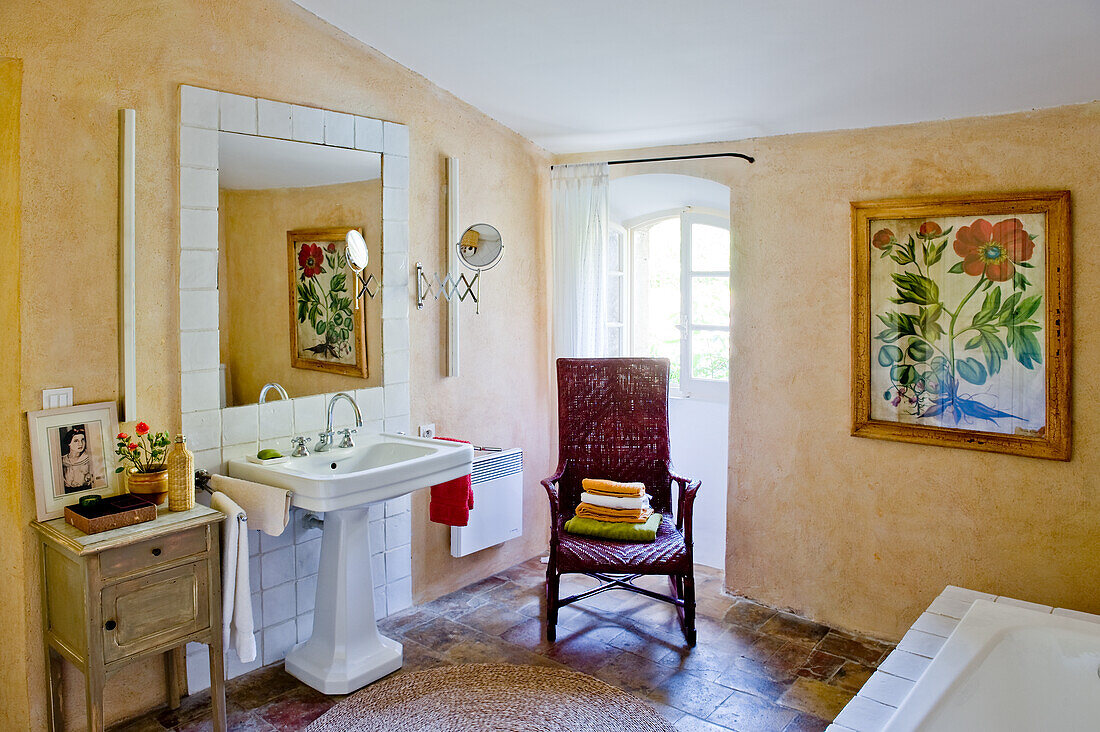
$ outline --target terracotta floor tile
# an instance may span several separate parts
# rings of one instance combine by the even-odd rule
[[[890,646],[845,633],[723,593],[720,571],[698,571],[698,599],[709,613],[697,617],[698,646],[687,647],[674,607],[623,591],[607,592],[560,609],[556,643],[545,641],[544,567],[536,558],[434,601],[379,621],[381,631],[404,643],[404,674],[446,663],[489,662],[564,666],[590,674],[635,694],[683,731],[820,732],[848,698],[865,682]],[[287,674],[279,663],[230,681],[227,686],[231,729],[250,732],[298,731],[343,697],[321,695]],[[212,728],[208,693],[186,698],[179,711],[157,710],[113,732],[205,732]],[[595,581],[582,575],[567,575],[562,582],[563,595],[595,587]],[[665,578],[646,576],[637,583],[656,592],[668,592]]]
[[[869,639],[856,637],[839,631],[832,630],[823,637],[818,645],[817,649],[864,665],[875,666],[891,648],[891,646]]]
[[[721,674],[717,680],[719,684],[758,696],[772,702],[776,701],[789,687],[793,683],[793,679],[777,681],[762,674],[757,674],[740,668],[734,667]]]
[[[436,654],[444,654],[452,647],[477,632],[470,628],[446,617],[438,616],[411,628],[405,634],[406,638],[420,644]]]
[[[708,721],[689,715],[685,715],[674,724],[675,728],[680,732],[727,732],[730,728],[718,725]]]
[[[824,732],[831,722],[812,715],[803,713],[794,719],[782,732]]]
[[[852,692],[858,692],[876,670],[872,667],[864,666],[851,661],[846,661],[827,682]]]
[[[800,677],[791,686],[778,700],[779,704],[825,719],[833,720],[854,694],[850,692],[815,679]]]
[[[763,633],[807,644],[812,646],[822,639],[830,630],[827,626],[784,612],[779,612],[762,625],[759,630]]]
[[[256,711],[257,715],[281,732],[298,732],[330,708],[337,701],[332,697],[327,696],[308,687],[303,686],[276,698]]]
[[[678,672],[662,681],[659,686],[647,694],[649,698],[699,717],[707,717],[735,691],[686,672]]]
[[[846,661],[839,657],[816,649],[810,655],[801,668],[797,670],[797,675],[824,680],[829,680]]]
[[[454,617],[455,621],[464,624],[491,635],[499,636],[512,627],[528,620],[526,616],[495,603],[489,603]]]
[[[775,609],[744,599],[739,599],[728,610],[723,617],[725,623],[757,629],[777,614]]]
[[[799,714],[791,709],[782,707],[755,696],[735,691],[708,717],[708,721],[734,729],[740,732],[781,730]]]

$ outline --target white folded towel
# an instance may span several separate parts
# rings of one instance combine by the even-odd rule
[[[643,493],[641,497],[617,497],[598,495],[586,492],[582,492],[581,497],[581,501],[588,504],[602,507],[620,509],[643,509],[649,507],[649,497],[647,493]]]
[[[289,522],[291,499],[292,495],[290,491],[253,482],[220,475],[213,475],[209,483],[211,488],[226,494],[245,511],[253,529],[258,529],[272,536],[280,536]]]
[[[234,647],[242,663],[247,663],[256,659],[257,649],[254,635],[249,568],[248,528],[246,515],[239,505],[224,493],[214,492],[211,499],[211,507],[226,514],[222,532],[222,570],[223,588],[222,597],[223,611],[222,624],[224,648]]]

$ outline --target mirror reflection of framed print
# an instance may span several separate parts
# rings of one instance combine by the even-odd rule
[[[104,497],[119,494],[122,480],[115,472],[114,439],[118,429],[117,407],[114,401],[27,412],[38,521],[44,521],[63,516],[65,506],[76,504],[82,496],[95,494]]]

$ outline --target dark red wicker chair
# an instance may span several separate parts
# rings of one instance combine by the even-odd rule
[[[688,646],[696,645],[692,536],[692,506],[700,484],[671,472],[668,415],[669,360],[665,359],[629,358],[579,359],[562,358],[557,361],[559,416],[559,463],[554,475],[542,481],[550,499],[551,531],[547,579],[547,640],[554,641],[559,608],[611,589],[627,590],[676,605]],[[569,534],[562,529],[565,522],[573,516],[582,491],[581,482],[586,477],[645,483],[654,509],[663,515],[655,543],[636,543],[609,541]],[[559,598],[560,575],[581,572],[601,582],[595,589],[565,598]],[[642,575],[669,575],[670,597],[632,584]],[[679,484],[674,520],[672,483]]]

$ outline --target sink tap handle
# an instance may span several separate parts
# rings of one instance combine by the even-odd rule
[[[347,448],[354,447],[354,442],[351,435],[357,433],[357,429],[347,428],[340,431],[344,438],[339,445],[340,448]]]
[[[293,457],[305,457],[309,455],[309,452],[306,447],[306,444],[310,442],[312,438],[301,436],[291,438],[291,443],[295,448],[291,455]]]

